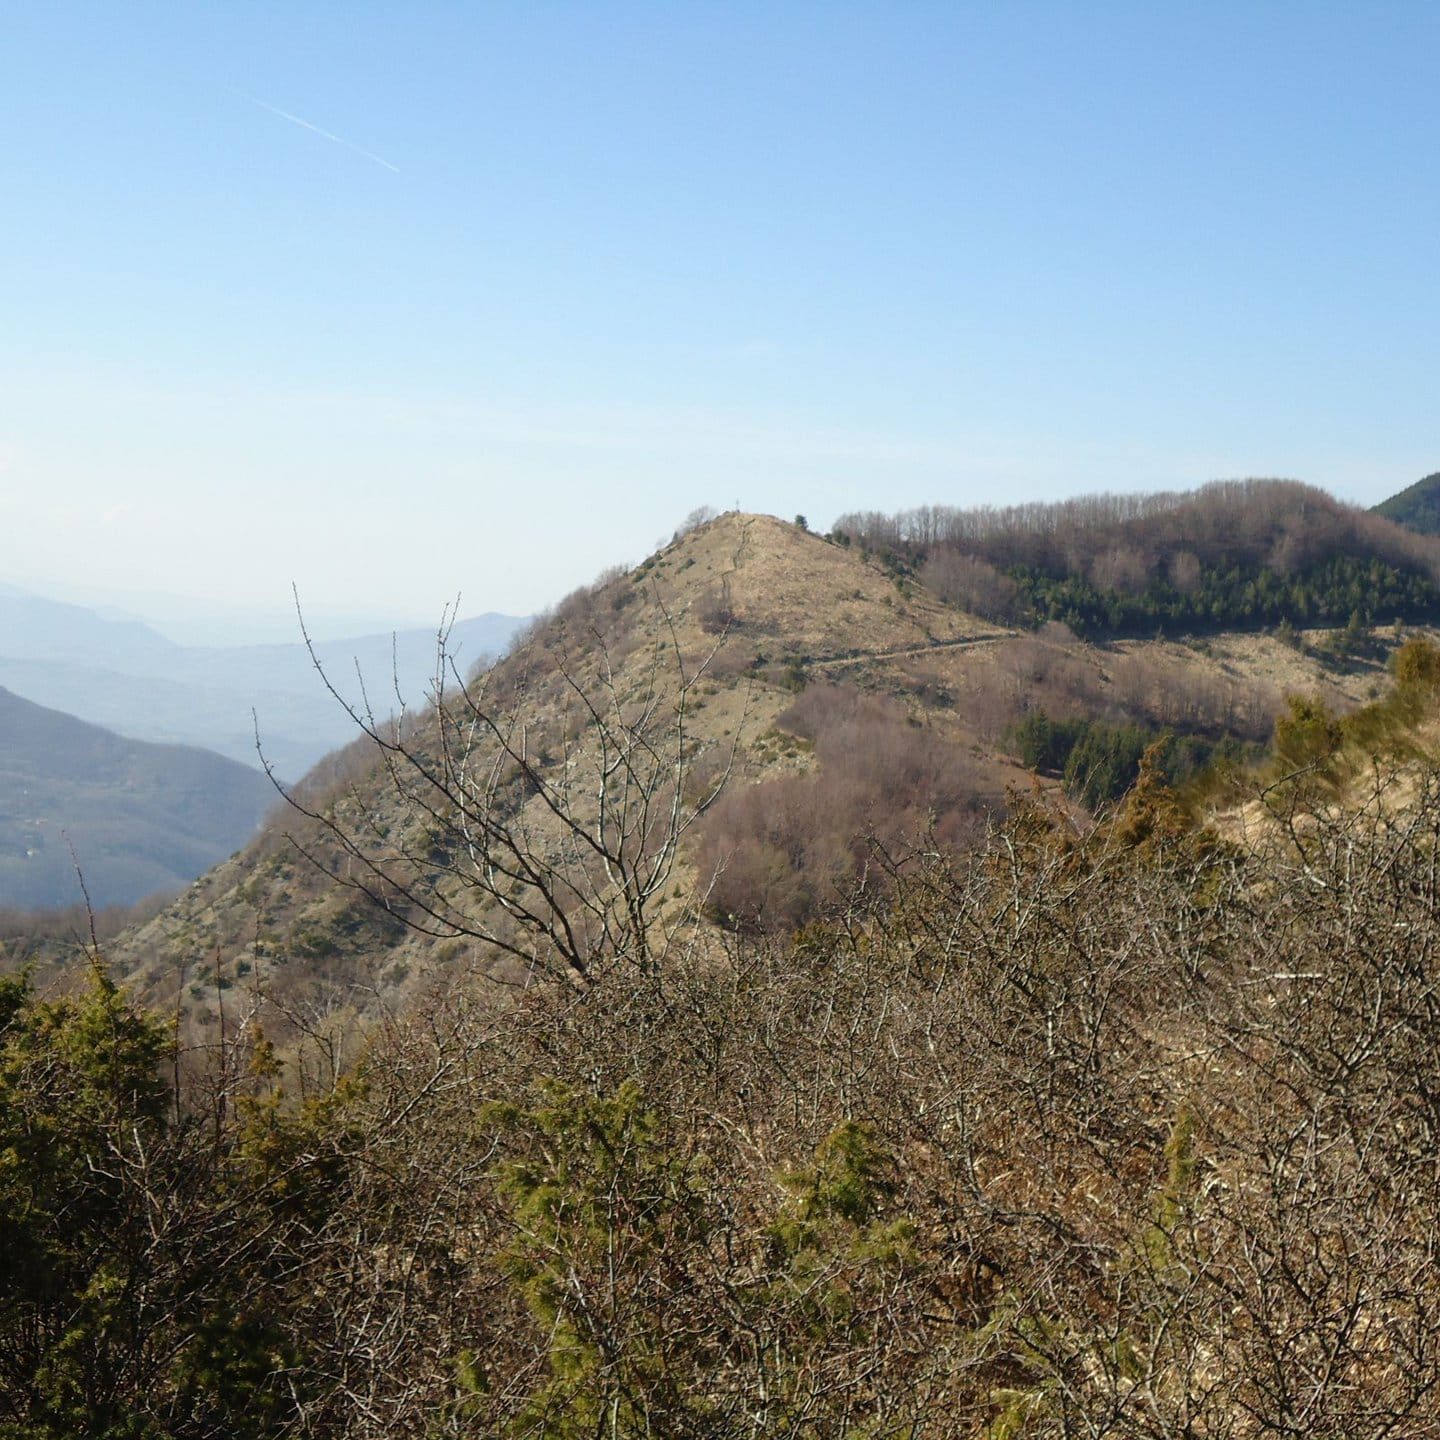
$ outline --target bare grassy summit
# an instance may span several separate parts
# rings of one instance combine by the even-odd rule
[[[449,674],[438,712],[432,705],[375,730],[435,750],[441,740],[436,714],[456,716],[470,700],[501,719],[538,772],[590,776],[603,763],[587,702],[627,722],[643,706],[679,745],[690,784],[728,774],[735,786],[814,766],[810,745],[776,724],[810,674],[841,660],[849,684],[894,685],[878,657],[996,639],[1006,633],[917,591],[905,595],[880,565],[773,517],[727,514],[683,535],[632,571],[612,573],[570,595],[481,678]],[[116,946],[117,959],[153,994],[173,995],[200,1022],[215,1019],[224,987],[257,982],[293,991],[298,1005],[367,1007],[378,996],[405,990],[435,968],[474,961],[472,941],[441,922],[431,936],[405,928],[398,899],[391,912],[329,876],[312,861],[357,882],[367,878],[326,822],[375,842],[381,865],[412,855],[422,829],[359,716],[356,741],[315,768],[293,795],[321,819],[307,819],[282,806],[255,844],[196,883],[176,904]],[[517,823],[541,846],[563,844],[541,796],[515,799]],[[467,902],[460,878],[435,874],[449,913]],[[694,883],[686,849],[676,886]],[[580,793],[572,797],[583,811],[592,800]]]
[[[638,568],[636,577],[655,576],[700,622],[713,624],[728,595],[738,631],[756,652],[774,659],[804,657],[808,662],[878,654],[1003,633],[1002,629],[945,604],[923,589],[902,590],[881,566],[846,548],[770,516],[728,513],[684,536]]]

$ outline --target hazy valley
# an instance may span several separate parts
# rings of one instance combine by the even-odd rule
[[[306,644],[200,648],[175,645],[148,626],[8,589],[0,593],[0,686],[6,693],[6,726],[0,734],[0,770],[3,774],[0,906],[23,909],[79,903],[81,871],[96,906],[129,905],[180,888],[253,838],[262,816],[280,798],[261,762],[282,782],[296,780],[351,734],[346,704],[385,715],[421,700],[434,680],[437,632],[415,631]],[[492,614],[456,622],[449,630],[448,649],[465,670],[504,649],[521,620]]]

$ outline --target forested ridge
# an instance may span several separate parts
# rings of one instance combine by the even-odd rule
[[[1218,482],[1188,493],[1094,496],[1058,503],[969,510],[935,506],[889,515],[871,511],[841,516],[833,530],[839,539],[882,553],[950,601],[990,618],[1037,623],[1060,621],[1082,636],[1125,636],[1258,627],[1277,624],[1336,626],[1355,616],[1364,623],[1434,620],[1440,613],[1440,545],[1371,512],[1344,505],[1324,492],[1291,481]]]
[[[1440,533],[1440,474],[1431,474],[1374,507],[1374,512],[1416,532],[1429,535]]]

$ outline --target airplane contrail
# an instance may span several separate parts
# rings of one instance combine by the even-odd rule
[[[399,167],[380,156],[362,148],[300,117],[243,92],[238,92],[244,99],[276,116],[308,130],[361,156],[395,173],[401,173]]]

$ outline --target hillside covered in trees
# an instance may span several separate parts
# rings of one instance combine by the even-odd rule
[[[1417,533],[1428,535],[1440,535],[1440,474],[1432,474],[1401,491],[1373,508],[1373,512]]]
[[[1211,484],[1195,492],[1097,496],[999,509],[933,506],[891,515],[869,512],[841,516],[834,528],[839,539],[885,556],[893,567],[922,580],[934,593],[965,609],[1008,623],[1062,622],[1079,635],[1093,638],[1252,629],[1284,623],[1295,627],[1430,621],[1440,618],[1440,543],[1297,482],[1252,480]]]

